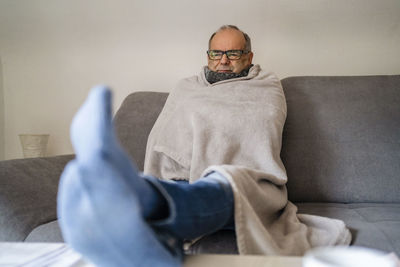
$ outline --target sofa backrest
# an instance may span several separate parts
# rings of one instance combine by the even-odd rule
[[[144,162],[147,140],[149,134],[165,103],[169,93],[155,92],[134,92],[126,97],[114,117],[114,123],[117,136],[121,144],[132,158],[135,162],[139,170],[143,172]]]
[[[400,75],[386,76],[308,77],[292,77],[281,80],[284,89],[288,108],[288,114],[284,130],[281,156],[287,169],[289,198],[294,201],[361,202],[400,202]]]
[[[281,156],[287,170],[289,180],[288,185],[289,199],[294,202],[400,202],[400,74],[389,76],[305,77],[290,77],[282,80],[288,106],[288,115],[284,130]],[[144,159],[147,137],[166,100],[168,93],[154,92],[134,92],[126,98],[114,118],[117,134],[121,143],[137,164],[139,169],[143,170]]]

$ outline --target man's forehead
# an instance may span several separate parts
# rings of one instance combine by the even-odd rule
[[[215,49],[215,47],[223,46],[226,47],[230,47],[230,49],[243,49],[245,45],[246,41],[242,32],[234,29],[225,29],[216,33],[214,37],[212,38],[211,43],[211,48]]]

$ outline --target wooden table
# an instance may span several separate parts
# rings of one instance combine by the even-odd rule
[[[302,257],[292,257],[270,256],[259,256],[225,255],[196,255],[194,256],[189,256],[185,259],[184,264],[185,267],[250,267],[302,267]]]

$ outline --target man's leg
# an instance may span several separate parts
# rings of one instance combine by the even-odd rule
[[[110,93],[107,89],[100,87],[93,90],[88,99],[75,117],[71,127],[71,135],[77,159],[68,164],[61,178],[58,199],[58,208],[60,223],[65,240],[74,248],[99,266],[180,266],[181,252],[175,241],[206,233],[217,229],[232,217],[231,204],[222,207],[222,211],[199,213],[191,206],[197,207],[209,198],[200,196],[196,192],[207,192],[204,187],[210,188],[209,192],[224,195],[229,201],[233,202],[229,185],[222,183],[218,179],[209,177],[210,186],[206,186],[202,183],[196,183],[192,186],[157,181],[151,178],[144,179],[139,175],[127,156],[120,147],[114,134],[111,120]],[[200,233],[196,224],[201,218],[207,221],[207,217],[218,218]],[[169,207],[169,212],[163,214],[164,207]],[[206,211],[213,207],[207,204]]]
[[[152,228],[165,230],[182,240],[185,239],[193,239],[205,235],[210,234],[220,229],[225,228],[234,229],[233,208],[233,194],[229,182],[219,173],[213,172],[191,184],[183,182],[174,182],[164,181],[153,178],[144,177],[150,182],[161,192],[165,199],[169,200],[167,205],[169,212],[168,216],[164,219],[150,222]]]

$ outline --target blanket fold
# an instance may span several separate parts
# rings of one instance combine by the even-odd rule
[[[234,192],[234,205],[237,245],[241,254],[258,254],[301,255],[312,246],[344,244],[350,244],[350,234],[342,221],[308,215],[298,215],[296,206],[288,201],[286,186],[287,178],[286,171],[280,157],[283,127],[286,119],[286,102],[280,81],[273,73],[262,71],[258,64],[250,69],[248,76],[226,80],[211,84],[205,79],[204,70],[199,75],[182,80],[171,93],[149,136],[146,151],[144,173],[163,179],[181,179],[193,182],[211,171],[218,171],[228,179]]]

